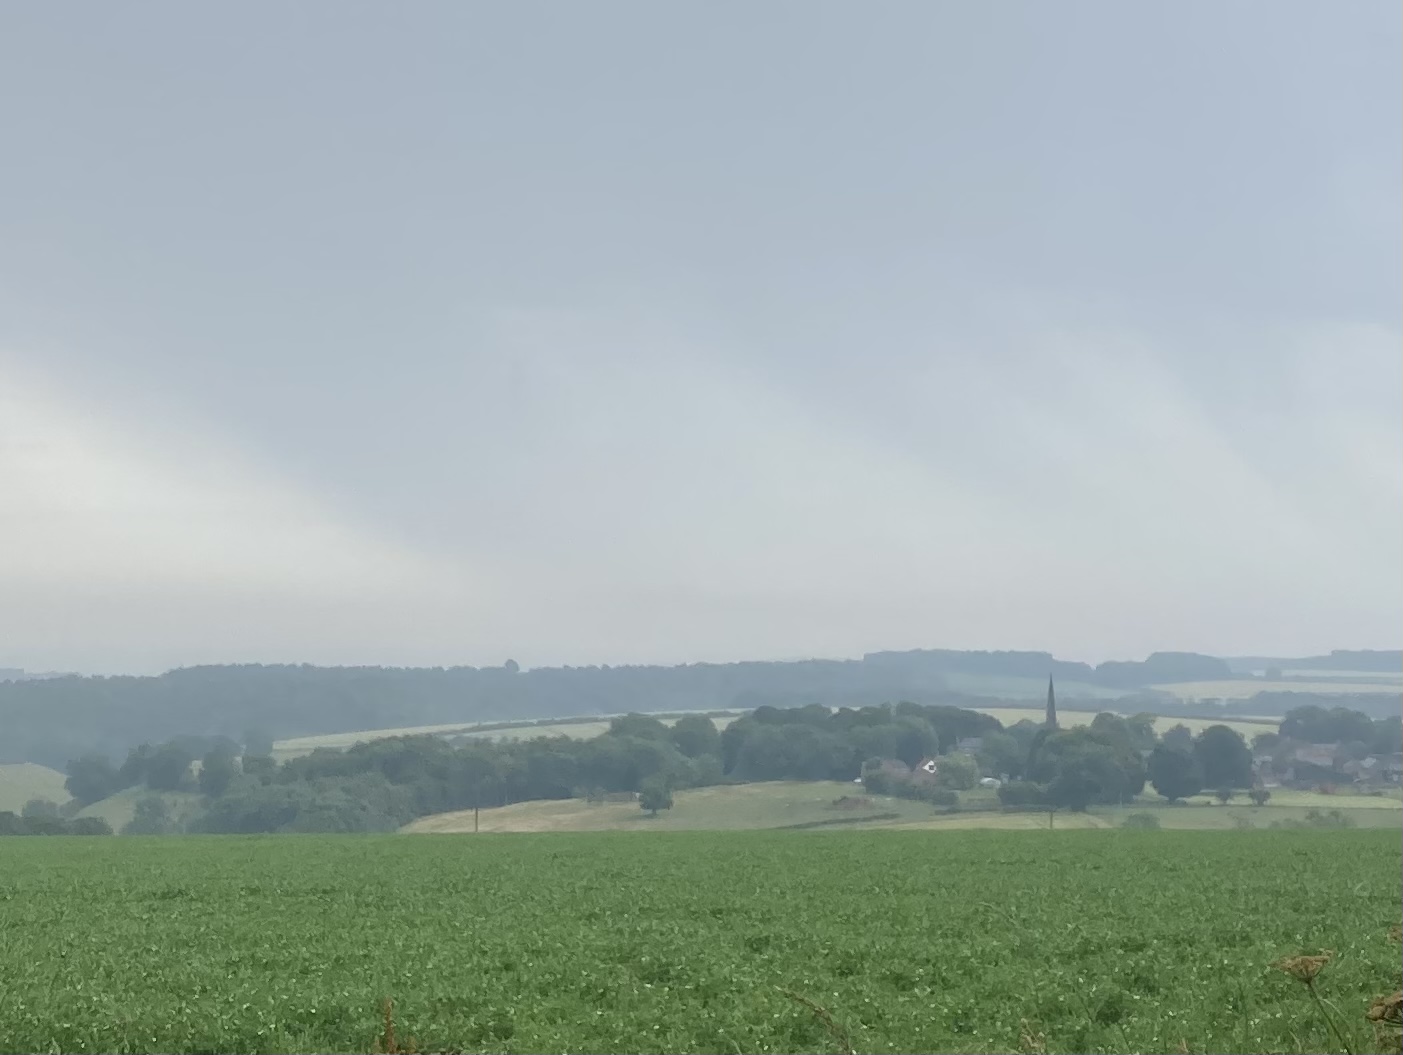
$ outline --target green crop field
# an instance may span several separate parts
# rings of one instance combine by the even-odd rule
[[[1399,951],[1386,932],[1400,920],[1400,844],[1396,833],[1367,831],[834,832],[403,836],[6,839],[0,903],[0,1045],[5,1052],[366,1052],[381,1047],[380,1001],[393,998],[398,1045],[413,1035],[420,1051],[507,1052],[1319,1052],[1344,1050],[1301,984],[1269,965],[1282,956],[1335,950],[1317,984],[1353,1052],[1375,1050],[1364,1015],[1373,997],[1399,988]],[[796,998],[824,1007],[832,1025]]]

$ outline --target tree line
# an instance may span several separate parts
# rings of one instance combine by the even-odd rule
[[[61,769],[68,760],[92,751],[118,757],[142,742],[158,743],[184,733],[238,738],[247,727],[263,728],[279,739],[354,730],[642,712],[749,710],[766,705],[785,709],[809,704],[851,709],[881,699],[967,707],[1014,701],[953,689],[980,677],[1045,678],[1051,671],[1061,682],[1082,684],[1125,694],[1096,704],[1122,712],[1143,710],[1197,717],[1198,705],[1183,707],[1161,694],[1152,698],[1144,687],[1162,682],[1233,677],[1223,660],[1186,653],[1157,653],[1144,661],[1090,665],[1060,661],[1043,652],[919,651],[870,653],[859,660],[523,669],[509,661],[499,668],[394,668],[237,665],[184,668],[155,677],[66,677],[0,682],[0,763],[30,761]],[[1292,699],[1234,704],[1239,713],[1281,714],[1291,706],[1328,701],[1291,693]],[[1347,704],[1361,710],[1379,707],[1396,711],[1403,698],[1385,695]]]
[[[113,835],[111,826],[103,818],[65,816],[57,803],[41,798],[36,798],[28,801],[17,815],[14,811],[0,811],[0,836],[37,835]]]
[[[520,740],[403,736],[365,742],[344,750],[324,748],[279,764],[271,757],[272,739],[265,731],[247,731],[242,738],[187,736],[131,748],[121,762],[91,752],[69,762],[67,784],[76,809],[128,788],[199,793],[202,806],[189,822],[175,816],[159,794],[143,799],[127,832],[156,834],[177,830],[236,832],[394,830],[417,816],[533,800],[641,795],[648,810],[669,808],[673,791],[719,784],[785,780],[862,782],[872,793],[912,797],[949,809],[983,777],[994,777],[1005,809],[1080,809],[1131,802],[1148,786],[1172,802],[1207,791],[1229,795],[1254,789],[1253,751],[1239,733],[1226,725],[1210,725],[1196,735],[1181,723],[1157,736],[1154,715],[1099,713],[1088,726],[1054,730],[1026,720],[1005,728],[995,717],[955,706],[902,703],[854,708],[761,706],[720,730],[709,716],[688,714],[670,725],[651,715],[630,714],[613,719],[605,733],[590,739],[544,736]],[[1259,749],[1290,736],[1369,736],[1371,744],[1396,750],[1403,739],[1403,719],[1376,720],[1342,709],[1301,708],[1255,739]],[[918,767],[932,760],[932,774]]]

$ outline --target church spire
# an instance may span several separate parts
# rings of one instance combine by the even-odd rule
[[[1045,727],[1050,730],[1056,730],[1058,727],[1057,720],[1055,695],[1052,676],[1050,674],[1048,686],[1046,710]]]

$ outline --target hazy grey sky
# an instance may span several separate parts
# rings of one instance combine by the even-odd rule
[[[1092,661],[1162,649],[1297,653],[1340,647],[1397,647],[1403,637],[1403,423],[1400,6],[1395,2],[1058,2],[336,3],[4,4],[0,15],[0,665],[119,672],[219,661],[536,665],[855,655],[874,647],[1041,648]]]

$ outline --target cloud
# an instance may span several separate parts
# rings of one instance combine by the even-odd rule
[[[1396,456],[1397,335],[1378,327],[1205,330],[1195,338],[1027,312],[991,320],[986,333],[928,334],[931,352],[894,365],[854,358],[811,385],[802,356],[712,334],[681,311],[616,303],[614,308],[495,311],[458,362],[443,362],[408,445],[368,435],[376,470],[355,472],[356,451],[340,453],[342,495],[241,455],[232,440],[162,413],[147,423],[97,416],[71,396],[9,371],[0,402],[0,485],[11,498],[0,521],[0,583],[26,603],[1,627],[13,647],[64,665],[123,671],[229,660],[415,663],[685,662],[912,647],[1048,648],[1074,659],[1125,658],[1163,647],[1246,653],[1386,645],[1401,624],[1396,604],[1403,484]],[[385,473],[404,477],[390,501],[351,501],[386,484]]]
[[[407,609],[426,616],[462,608],[465,598],[487,597],[495,587],[490,576],[449,555],[419,553],[328,508],[207,436],[168,421],[135,423],[101,415],[10,362],[0,370],[0,586],[7,599],[0,626],[12,664],[72,666],[79,655],[108,670],[148,669],[195,661],[341,659],[402,628]]]

